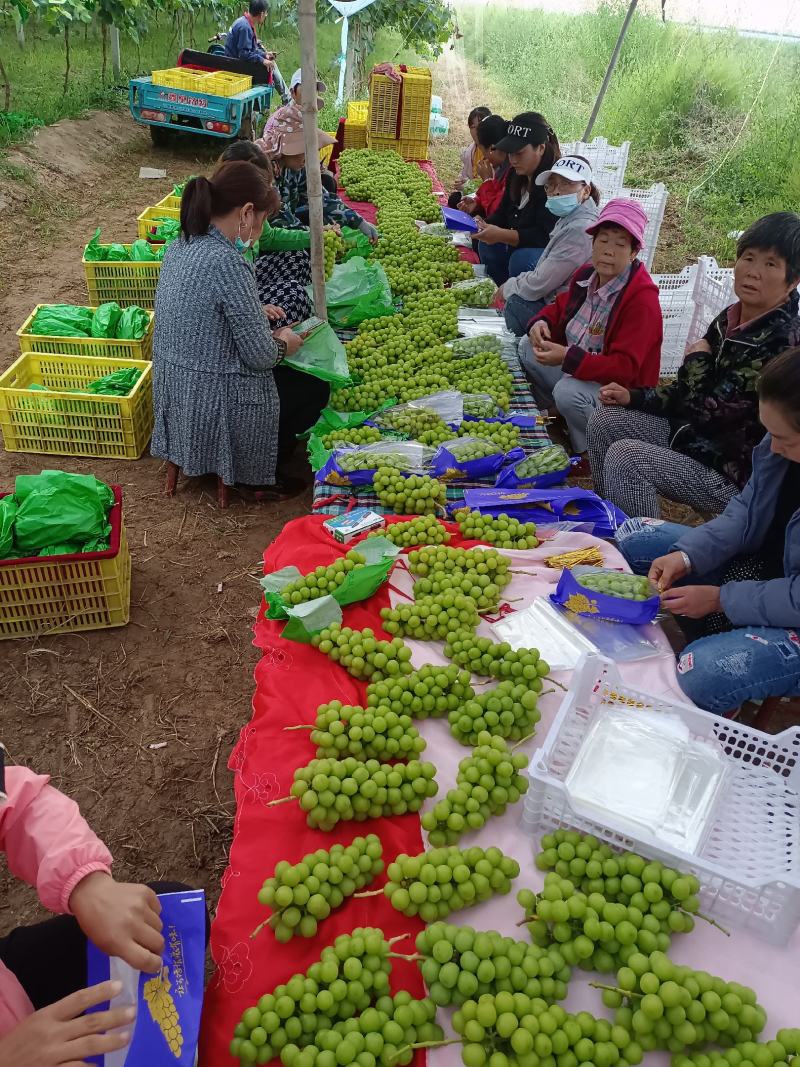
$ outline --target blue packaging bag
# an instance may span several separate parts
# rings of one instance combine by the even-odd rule
[[[561,446],[545,446],[544,450],[534,450],[521,458],[508,461],[499,472],[495,484],[498,487],[514,489],[521,488],[546,488],[550,486],[563,484],[567,477],[571,467],[577,460],[571,459]],[[536,457],[537,453],[542,456],[546,453],[552,456],[552,461],[562,464],[556,469],[536,474],[521,474],[521,466]]]
[[[160,975],[149,975],[136,970],[117,957],[109,957],[90,942],[87,947],[88,985],[92,985],[109,980],[121,981],[123,990],[113,1003],[115,1007],[133,1005],[138,1009],[130,1043],[126,1048],[108,1054],[89,1058],[88,1062],[103,1067],[194,1067],[198,1041],[203,998],[206,939],[205,893],[201,890],[159,894],[165,944]],[[106,1010],[109,1005],[104,1003],[93,1010]]]
[[[591,490],[576,487],[531,489],[496,488],[469,488],[464,490],[464,501],[465,505],[484,514],[494,515],[505,514],[523,521],[530,521],[541,524],[569,521],[593,525],[592,535],[602,538],[610,538],[628,517],[611,503],[601,498]]]
[[[590,572],[595,575],[606,574],[612,577],[621,573],[608,569],[589,567],[578,567],[562,571],[555,593],[550,594],[551,601],[578,615],[592,617],[612,622],[640,625],[654,622],[660,608],[660,597],[655,593],[647,599],[635,600],[592,590],[581,584],[578,578],[579,574]]]
[[[434,449],[414,441],[389,440],[362,446],[354,446],[335,450],[314,476],[317,482],[341,486],[359,487],[372,484],[376,470],[383,465],[408,474],[429,474],[428,466],[434,454]]]
[[[484,438],[461,437],[440,445],[431,462],[432,475],[443,481],[478,480],[494,477],[506,461],[524,458],[524,451],[519,448],[512,449],[508,454],[498,451],[480,458],[464,459],[459,456],[460,451],[474,444],[489,445],[493,444]]]

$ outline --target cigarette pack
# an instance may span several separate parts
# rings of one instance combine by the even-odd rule
[[[343,544],[368,531],[385,527],[385,519],[380,514],[367,508],[356,508],[349,512],[324,521],[323,526],[336,541]]]

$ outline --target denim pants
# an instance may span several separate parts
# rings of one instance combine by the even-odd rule
[[[748,700],[761,700],[775,696],[792,696],[800,694],[800,632],[775,627],[747,626],[691,641],[678,659],[678,680],[683,693],[700,708],[718,714],[729,714]],[[670,552],[687,528],[681,525],[652,519],[631,519],[620,527],[616,536],[617,546],[636,574],[647,574],[653,560]],[[676,585],[720,585],[722,576],[718,572],[705,575],[689,575]]]
[[[498,287],[504,284],[510,277],[514,277],[534,269],[544,250],[543,248],[514,248],[505,244],[497,244],[491,245],[481,242],[477,242],[479,255],[481,263],[486,266],[488,274]]]
[[[545,300],[527,300],[514,293],[505,303],[504,312],[504,318],[507,329],[519,337],[526,336],[529,321],[545,306]]]

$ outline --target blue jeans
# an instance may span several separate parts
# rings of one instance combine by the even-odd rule
[[[800,633],[782,628],[753,626],[735,628],[729,632],[703,637],[688,644],[678,660],[678,680],[683,693],[698,707],[717,714],[729,714],[748,700],[761,700],[775,696],[792,696],[800,694]],[[616,536],[617,546],[635,573],[647,574],[653,560],[670,552],[687,528],[682,525],[655,520],[630,519],[620,527]],[[690,575],[675,584],[722,584],[720,571],[705,575]]]
[[[534,269],[544,250],[543,248],[514,248],[505,244],[498,244],[490,245],[478,241],[478,251],[481,263],[486,266],[488,274],[498,287],[502,285],[510,278]]]
[[[545,305],[545,300],[527,300],[514,293],[506,302],[504,310],[504,318],[507,329],[519,337],[526,335],[528,323]]]

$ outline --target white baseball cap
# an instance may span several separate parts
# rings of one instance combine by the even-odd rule
[[[566,155],[556,161],[551,169],[541,172],[534,181],[537,186],[544,186],[552,174],[570,181],[591,184],[593,180],[592,168],[586,160],[578,156]]]
[[[297,69],[292,76],[290,83],[290,89],[293,90],[302,84],[302,69]],[[327,85],[319,77],[316,84],[316,89],[318,93],[323,93],[327,91]],[[319,95],[317,98],[317,109],[322,110],[324,106],[324,101]]]

